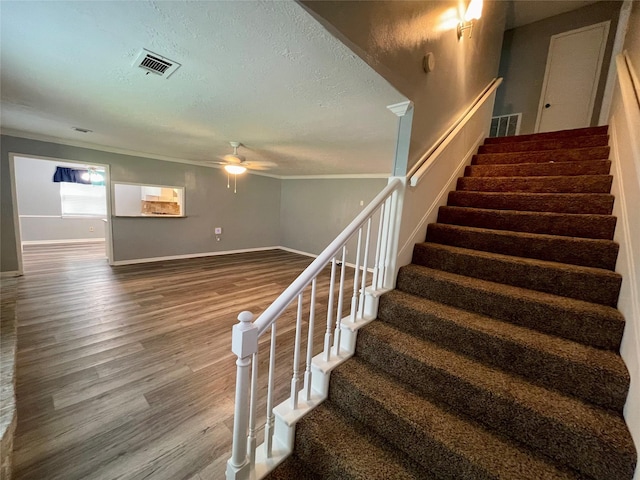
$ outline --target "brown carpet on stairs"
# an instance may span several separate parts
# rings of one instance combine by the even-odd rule
[[[618,353],[625,320],[615,308],[622,278],[614,272],[618,246],[612,239],[614,228],[606,126],[486,140],[434,224],[428,227],[426,242],[415,246],[413,263],[400,269],[396,290],[382,296],[377,319],[359,331],[355,356],[331,373],[329,400],[298,422],[293,455],[267,477],[272,480],[297,479],[575,479],[620,480],[633,478],[637,454],[622,415],[630,378]]]

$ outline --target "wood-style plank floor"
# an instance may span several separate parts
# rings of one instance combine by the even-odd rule
[[[18,422],[14,451],[14,478],[18,480],[131,479],[175,480],[184,479],[198,480],[223,479],[226,462],[230,455],[235,379],[235,358],[230,350],[232,328],[241,309],[260,314],[309,263],[312,259],[279,250],[119,267],[108,267],[101,244],[26,246],[24,254],[25,275],[17,280],[16,303],[18,322],[17,385]],[[281,384],[276,401],[285,399],[291,373],[294,314],[296,305],[290,306],[278,324],[277,376]],[[314,353],[320,353],[326,318],[327,284],[321,282],[318,296]],[[263,373],[267,359],[265,348],[259,362]],[[260,405],[260,426],[264,420],[264,400]]]

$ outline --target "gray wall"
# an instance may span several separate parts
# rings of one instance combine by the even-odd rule
[[[0,155],[0,244],[0,271],[14,271],[18,269],[8,155],[12,153],[56,158],[89,163],[110,165],[111,182],[123,182],[186,186],[185,201],[187,218],[113,218],[114,260],[123,260],[273,246],[279,245],[280,205],[280,180],[256,175],[246,175],[238,180],[238,194],[226,188],[226,176],[222,170],[156,160],[9,136],[2,136]],[[214,225],[225,228],[220,242],[216,242],[213,233]]]
[[[15,172],[21,228],[21,241],[52,241],[87,239],[105,239],[105,227],[101,217],[95,218],[62,218],[60,191],[60,184],[52,181],[56,166],[64,166],[79,167],[74,165],[38,159],[18,157],[15,162]]]
[[[455,17],[462,2],[448,0],[433,2],[397,1],[302,1],[303,5],[332,33],[372,66],[381,75],[415,104],[415,109],[409,154],[409,167],[415,164],[421,156],[451,125],[497,74],[506,14],[507,1],[485,1],[482,17],[474,26],[472,38],[465,37],[458,41],[454,23],[448,24],[442,20],[448,15]],[[426,75],[422,68],[422,59],[427,51],[435,54],[435,70]]]
[[[504,37],[502,54],[500,64],[499,75],[504,78],[504,83],[498,90],[494,111],[494,115],[502,115],[522,112],[521,134],[532,133],[534,130],[545,71],[548,51],[551,36],[571,30],[606,21],[611,20],[608,40],[591,124],[597,126],[617,25],[621,2],[603,1],[569,12],[552,17],[527,25],[506,31]]]
[[[318,255],[365,207],[359,205],[362,200],[365,206],[388,184],[387,179],[311,179],[283,180],[280,216],[282,246]],[[355,247],[349,247],[349,262],[355,258]]]

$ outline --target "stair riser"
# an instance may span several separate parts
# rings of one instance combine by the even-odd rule
[[[506,164],[539,163],[558,162],[568,162],[598,160],[605,160],[609,158],[610,151],[609,147],[593,147],[591,148],[581,148],[562,150],[535,152],[522,152],[508,153],[486,154],[475,154],[472,158],[471,165]]]
[[[529,141],[572,138],[599,135],[607,135],[608,130],[608,126],[601,126],[597,127],[588,127],[580,129],[558,131],[556,132],[549,132],[512,136],[488,138],[483,143],[486,145],[502,143],[511,143]]]
[[[483,145],[479,147],[479,153],[505,153],[525,151],[545,151],[561,149],[608,146],[608,135],[599,135],[597,136],[588,136],[573,138],[567,138],[539,140],[520,142],[496,144]]]
[[[612,177],[605,175],[592,176],[568,177],[462,177],[458,179],[457,190],[472,191],[503,192],[555,193],[610,193]]]
[[[573,430],[570,423],[558,423],[507,398],[495,396],[490,392],[471,384],[443,370],[435,369],[428,364],[396,351],[381,339],[368,334],[366,327],[358,335],[356,354],[369,363],[410,386],[437,402],[442,402],[488,426],[586,474],[602,480],[609,480],[613,478],[631,478],[634,470],[626,471],[628,465],[633,465],[633,460],[625,457],[615,463],[610,460],[621,456],[615,447],[579,430]],[[625,466],[620,468],[619,463]]]
[[[582,214],[592,213],[590,214],[611,215],[615,197],[607,194],[542,194],[475,192],[455,191],[449,193],[448,206],[471,207],[502,210],[510,210]]]
[[[615,267],[619,246],[612,242],[599,240],[577,239],[563,237],[523,235],[519,236],[497,231],[456,229],[443,224],[430,224],[427,231],[427,241],[477,250],[521,257],[552,261],[590,267],[607,269],[613,271]]]
[[[458,308],[506,321],[542,332],[558,336],[590,346],[618,351],[622,337],[624,324],[592,311],[576,310],[568,310],[561,305],[547,304],[523,296],[509,295],[475,286],[464,285],[456,282],[433,277],[413,269],[402,268],[399,273],[396,288],[402,291]]]
[[[458,323],[451,321],[436,311],[428,312],[412,309],[410,305],[396,302],[387,296],[382,296],[377,318],[398,328],[404,332],[437,344],[442,347],[468,356],[482,362],[522,376],[539,385],[565,393],[595,404],[622,412],[626,399],[629,381],[628,376],[616,376],[602,370],[536,349],[499,336],[469,328],[462,321]]]
[[[372,477],[363,472],[372,471],[371,465],[362,465],[370,451],[360,456],[362,444],[359,448],[354,448],[353,443],[348,444],[348,439],[357,436],[361,444],[363,440],[373,447],[381,457],[376,458],[379,478],[396,478],[400,480],[416,480],[419,470],[418,465],[400,452],[390,455],[380,451],[379,439],[374,437],[359,424],[351,423],[346,427],[347,437],[343,437],[345,425],[340,426],[336,423],[344,423],[336,417],[343,414],[329,413],[335,410],[334,406],[322,404],[304,417],[296,426],[296,431],[294,449],[298,458],[314,472],[320,473],[323,480],[364,480]],[[436,479],[427,472],[421,472],[420,477],[426,480]],[[397,469],[386,461],[395,461]],[[337,444],[341,445],[339,449],[335,449]],[[388,448],[388,444],[381,448]]]
[[[323,432],[318,432],[315,425],[303,419],[296,427],[296,434],[294,447],[294,451],[299,458],[313,471],[318,472],[322,472],[322,478],[339,480],[341,478],[352,479],[345,471],[339,468],[337,462],[332,461],[332,457],[331,452],[325,449],[323,445],[315,440]]]
[[[622,278],[618,275],[604,273],[600,275],[593,273],[579,272],[569,269],[549,268],[525,262],[511,261],[507,259],[488,258],[470,253],[453,253],[439,249],[430,243],[415,245],[412,263],[425,266],[431,268],[485,280],[543,292],[609,306],[616,307]]]
[[[487,210],[445,206],[439,209],[438,222],[440,223],[490,229],[574,237],[612,240],[615,231],[616,217],[591,215],[585,216],[576,216],[569,214],[540,213],[528,213],[520,212]]]
[[[288,458],[274,470],[269,473],[263,480],[290,480],[294,479],[299,480],[322,480],[322,478],[311,471],[308,466],[299,460],[294,454]]]
[[[339,372],[334,372],[331,377],[329,392],[329,400],[348,415],[365,425],[425,468],[438,472],[438,478],[456,480],[462,477],[467,478],[491,480],[496,477],[489,474],[484,470],[467,459],[453,452],[440,442],[430,436],[428,431],[418,430],[412,425],[407,423],[403,417],[396,415],[387,409],[384,404],[364,394],[341,376]]]
[[[610,173],[611,162],[607,160],[602,160],[598,161],[570,162],[539,163],[535,164],[503,165],[477,165],[465,167],[464,177],[502,177],[517,176],[521,177],[526,176],[557,176],[564,175],[568,176],[589,175],[606,175]]]

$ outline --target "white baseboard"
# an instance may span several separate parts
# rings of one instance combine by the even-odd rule
[[[83,239],[74,239],[52,240],[42,240],[26,241],[22,241],[22,246],[31,245],[48,245],[61,244],[84,243],[104,243],[106,238],[85,238]]]
[[[277,248],[292,253],[306,256],[314,258],[317,258],[318,256],[317,254],[313,254],[311,253],[293,249],[288,247],[280,246],[275,248]]]
[[[283,247],[275,246],[268,247],[263,247],[244,249],[210,252],[201,252],[197,253],[159,257],[153,257],[137,259],[114,261],[112,265],[117,266],[157,262],[162,261],[186,259],[215,256],[242,253],[246,253],[280,249],[284,249]]]
[[[289,248],[290,247],[278,246],[280,247],[276,247],[276,248],[292,253],[306,256],[314,258],[318,258],[318,255],[307,252],[302,251]],[[346,266],[350,267],[355,269],[355,265],[354,263],[346,262]],[[368,267],[366,272],[373,273],[374,269],[373,267]],[[362,272],[362,267],[361,265],[360,269]]]
[[[20,271],[3,271],[5,272],[0,272],[0,278],[12,278],[21,276],[24,274]]]

